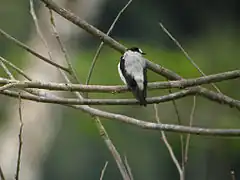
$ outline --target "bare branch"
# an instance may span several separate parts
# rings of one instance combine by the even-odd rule
[[[68,68],[70,72],[70,73],[76,81],[77,82],[79,83],[80,82],[78,78],[74,68],[73,67],[66,49],[62,42],[58,32],[57,33],[56,25],[53,15],[52,11],[53,10],[49,9],[50,16],[50,20],[54,34],[60,47],[60,48],[64,55],[66,62],[68,66]]]
[[[184,165],[183,161],[184,157],[184,141],[183,136],[181,133],[179,137],[180,137],[181,154],[182,162],[183,174],[184,172]],[[180,114],[179,109],[178,110],[177,104],[175,100],[172,100],[172,102],[177,118],[178,124],[181,125],[182,125]],[[170,89],[168,91],[170,95],[172,92],[172,90]]]
[[[66,105],[66,106],[81,110],[93,116],[97,116],[102,117],[106,119],[112,120],[116,120],[124,123],[131,124],[138,127],[145,129],[158,130],[168,131],[170,132],[183,133],[199,135],[204,136],[202,135],[209,136],[223,136],[227,137],[229,136],[233,137],[236,136],[240,136],[240,129],[214,129],[195,127],[191,127],[178,125],[170,124],[159,124],[148,122],[147,122],[130,117],[118,114],[108,112],[97,109],[84,105]],[[52,97],[59,98],[59,97],[45,93],[45,94],[41,96],[41,98]],[[23,96],[22,93],[21,96]]]
[[[23,94],[20,96],[24,99],[39,102],[57,104],[78,105],[130,105],[139,104],[139,102],[135,99],[83,99],[69,98],[65,98],[57,97],[59,98],[49,97],[39,97],[31,95]],[[174,100],[188,96],[195,95],[199,95],[204,97],[210,100],[223,104],[229,105],[230,107],[234,107],[240,110],[240,101],[236,100],[233,99],[227,96],[206,90],[204,91],[199,91],[199,88],[195,87],[197,88],[193,88],[186,90],[184,90],[167,95],[162,96],[158,97],[151,97],[146,99],[148,104],[160,103]],[[18,97],[17,92],[6,90],[2,91],[0,91],[0,94],[3,94],[12,97]]]
[[[11,36],[5,32],[1,29],[0,30],[0,35],[4,36],[6,38],[11,41],[18,46],[23,49],[35,56],[47,63],[53,66],[61,69],[67,72],[69,72],[68,68],[66,68],[56,63],[41,55],[23,43]]]
[[[193,103],[191,111],[190,116],[189,126],[192,127],[193,122],[194,118],[194,115],[196,107],[196,96],[194,96],[193,99]],[[186,140],[185,151],[184,160],[184,164],[186,164],[188,160],[189,142],[190,144],[190,134],[188,134]]]
[[[63,83],[39,82],[41,81],[36,82],[22,81],[12,81],[7,79],[1,78],[0,79],[0,84],[5,85],[3,84],[12,83],[16,83],[16,87],[27,88],[35,88],[53,90],[71,91],[90,92],[113,92],[117,93],[124,92],[128,91],[128,88],[125,86],[111,86],[91,85],[69,84]],[[189,79],[184,79],[176,81],[160,82],[156,82],[148,83],[148,87],[150,90],[153,89],[158,89],[179,88],[184,88],[201,85],[210,83],[211,82],[219,82],[232,79],[240,78],[240,70],[236,70],[234,71],[224,72],[222,73],[211,75],[204,77]],[[203,89],[205,88],[200,88]]]
[[[206,76],[206,75],[199,67],[194,61],[188,54],[182,46],[178,41],[178,40],[174,38],[172,34],[164,27],[162,23],[159,23],[159,24],[162,29],[170,38],[179,48],[184,54],[185,56],[198,71],[204,76]],[[220,94],[221,92],[218,87],[214,84],[211,85],[214,87]]]
[[[89,71],[88,74],[86,82],[86,85],[89,84],[92,73],[98,57],[99,57],[101,50],[104,44],[104,41],[102,41],[99,46],[93,60]],[[120,17],[123,12],[125,11],[132,1],[133,0],[129,0],[127,4],[123,7],[114,20],[107,33],[105,34],[108,36],[109,36],[116,23]]]
[[[122,53],[124,52],[126,48],[122,45],[117,42],[113,39],[108,36],[107,36],[102,32],[91,25],[89,24],[85,21],[76,16],[71,12],[70,11],[58,6],[56,3],[51,0],[42,0],[46,5],[46,6],[59,14],[63,17],[67,19],[76,25],[85,30],[89,33],[97,37],[115,49]]]
[[[111,152],[116,162],[124,180],[130,180],[125,167],[123,163],[122,162],[121,158],[115,147],[109,138],[106,131],[100,121],[99,117],[95,116],[94,118],[96,122],[98,128],[100,132],[100,134],[103,138],[105,142],[105,143]],[[68,58],[65,47],[63,45],[57,32],[55,27],[55,23],[50,9],[49,8],[51,17],[50,17],[53,28],[55,32],[55,35],[62,51],[64,53],[68,66],[70,70],[70,75],[71,75],[78,81],[77,77],[70,61]],[[66,82],[70,83],[71,82],[64,72],[63,71],[59,69]],[[75,92],[75,93],[78,98],[77,100],[84,100],[84,99],[79,92]],[[45,43],[49,53],[50,59],[51,57],[51,55],[48,47],[46,41],[45,41],[43,36],[42,35],[42,39]],[[83,107],[90,107],[88,106],[80,106],[80,108]],[[39,29],[39,33],[41,36],[41,32]]]
[[[33,1],[31,0],[29,0],[30,4],[30,12],[34,22],[37,32],[37,33],[46,49],[47,49],[48,55],[50,59],[50,62],[55,62],[53,61],[52,52],[50,50],[50,49],[46,40],[43,35],[38,23],[38,20],[36,15],[35,12],[33,5]],[[71,70],[67,69],[67,72],[70,73],[71,73]],[[56,66],[54,67],[56,67],[63,70],[65,70],[60,67]]]
[[[100,180],[103,180],[104,175],[108,164],[108,162],[107,160],[101,172]]]
[[[129,163],[128,162],[126,154],[124,157],[124,164],[125,164],[129,175],[131,180],[134,180],[133,176]]]
[[[112,120],[116,120],[122,122],[146,129],[159,130],[175,132],[182,133],[187,133],[204,136],[202,135],[211,136],[232,136],[232,137],[236,136],[240,136],[240,129],[211,129],[207,128],[191,127],[179,125],[167,124],[162,124],[147,122],[123,115],[117,114],[112,113],[93,108],[86,106],[69,106],[78,109],[80,109],[85,112],[89,113],[90,115],[97,116]]]
[[[58,6],[56,3],[51,0],[41,0],[42,2],[46,4],[46,6],[54,11],[74,24],[83,29],[92,35],[96,37],[114,49],[121,53],[124,53],[127,48],[110,37],[101,31],[97,29],[93,26],[89,24],[84,20],[76,16],[70,11]],[[182,79],[180,76],[173,72],[159,65],[155,64],[150,61],[147,61],[148,68],[157,73],[160,74],[168,79],[173,80],[177,80]]]
[[[19,140],[19,146],[18,150],[17,163],[15,178],[17,180],[19,180],[20,167],[21,161],[22,145],[23,145],[22,135],[23,129],[22,111],[21,96],[19,92],[19,115],[20,123],[19,136],[18,134]]]
[[[14,80],[14,78],[12,74],[5,65],[2,61],[3,58],[1,56],[0,58],[1,62],[0,60],[0,65],[3,69],[10,79]]]
[[[27,79],[27,80],[32,81],[32,79],[25,73],[24,72],[23,70],[22,70],[12,63],[0,56],[0,61],[1,61],[7,64],[8,65],[17,72]],[[12,79],[16,79],[12,76],[13,77],[10,76],[8,76]]]
[[[164,131],[161,131],[161,135],[164,142],[169,152],[170,156],[178,171],[180,176],[180,180],[184,180],[184,175],[179,162],[178,161],[175,155],[171,146],[168,141]],[[158,112],[157,104],[154,104],[155,118],[158,124],[161,124]]]
[[[11,88],[15,86],[15,83],[10,83],[8,84],[7,84],[3,86],[0,87],[0,91],[1,91]],[[13,77],[12,76],[12,78],[13,78]]]
[[[130,180],[130,178],[128,174],[127,170],[122,160],[120,155],[110,139],[108,135],[99,118],[97,117],[95,117],[96,124],[99,131],[100,135],[103,139],[108,148],[112,154],[112,155],[114,158],[117,164],[118,168],[119,169],[122,176],[124,180]]]

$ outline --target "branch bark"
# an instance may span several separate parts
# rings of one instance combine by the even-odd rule
[[[128,88],[125,86],[117,86],[91,85],[76,84],[62,83],[56,83],[36,81],[30,81],[32,82],[26,81],[21,81],[11,80],[3,78],[0,78],[0,84],[4,85],[8,84],[12,84],[14,83],[13,87],[24,88],[34,88],[43,89],[54,90],[69,91],[90,92],[113,92],[117,93],[124,92],[128,91]],[[180,88],[185,88],[195,86],[217,82],[240,78],[240,70],[233,70],[235,71],[230,71],[216,74],[210,75],[203,77],[189,79],[185,79],[174,81],[160,82],[156,82],[148,83],[148,87],[150,90],[153,89],[159,89]]]

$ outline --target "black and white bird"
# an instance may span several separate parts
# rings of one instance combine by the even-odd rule
[[[121,79],[128,87],[132,92],[135,97],[140,103],[140,105],[142,105],[146,106],[147,104],[146,100],[147,92],[147,74],[146,59],[142,56],[145,54],[141,49],[136,47],[132,47],[132,48],[127,49],[125,53],[121,56],[120,61],[118,65],[118,71]]]

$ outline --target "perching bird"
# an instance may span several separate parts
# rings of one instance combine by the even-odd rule
[[[147,74],[146,59],[141,55],[144,55],[143,51],[139,48],[135,47],[133,47],[126,50],[126,51],[121,57],[120,61],[118,65],[118,71],[120,76],[122,80],[128,87],[132,92],[135,97],[140,103],[140,105],[142,105],[146,106],[147,104],[146,100],[147,92]]]

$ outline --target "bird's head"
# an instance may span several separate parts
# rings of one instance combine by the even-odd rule
[[[130,47],[132,48],[128,48],[127,51],[131,51],[140,53],[141,54],[143,55],[147,54],[143,52],[140,48],[136,47]]]

